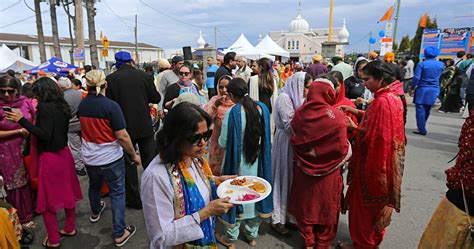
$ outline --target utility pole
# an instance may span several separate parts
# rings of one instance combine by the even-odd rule
[[[62,60],[60,45],[59,36],[58,26],[56,10],[56,0],[51,0],[49,1],[50,7],[50,13],[52,30],[53,46],[55,57],[61,60]]]
[[[75,10],[75,20],[74,24],[75,28],[76,48],[83,51],[85,56],[84,45],[84,26],[83,17],[82,0],[74,0]],[[79,67],[83,67],[85,61],[79,61]]]
[[[72,21],[74,21],[74,16],[71,15],[70,10],[70,4],[74,2],[69,2],[69,0],[61,0],[64,10],[66,13],[68,17],[68,24],[70,40],[71,47],[69,51],[70,59],[71,64],[74,65],[74,58],[73,54],[74,50],[74,41],[72,31]]]
[[[371,44],[369,40],[368,51],[369,54],[371,51]],[[372,37],[372,31],[370,31],[369,39],[373,38]]]
[[[137,30],[137,14],[135,14],[135,25],[134,29],[135,43],[135,48],[136,62],[135,60],[136,65],[139,65],[139,62],[138,47]]]
[[[94,0],[86,0],[86,4],[87,18],[88,24],[89,44],[90,50],[91,64],[99,68],[99,64],[97,47],[97,43],[95,25],[95,19],[94,21],[95,15]]]
[[[399,17],[400,8],[401,0],[397,0],[397,6],[395,20],[395,25],[393,35],[393,43],[397,42],[396,41],[397,32]]]
[[[330,7],[329,24],[328,41],[329,42],[331,42],[332,38],[333,28],[333,14],[334,4],[334,0],[330,0]]]
[[[217,27],[214,27],[214,46],[217,51]]]
[[[40,0],[34,0],[35,11],[36,23],[38,42],[39,51],[40,55],[40,59],[41,63],[45,62],[47,60],[46,57],[46,52],[45,48],[44,35],[42,23],[41,11],[40,4]]]

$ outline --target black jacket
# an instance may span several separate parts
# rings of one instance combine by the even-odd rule
[[[21,125],[31,133],[37,137],[37,144],[38,152],[56,152],[62,150],[67,144],[68,140],[67,133],[68,135],[69,121],[70,117],[55,103],[38,103],[36,118],[36,124],[34,125],[24,118],[19,120],[19,124]]]
[[[136,69],[132,66],[127,64],[124,64],[115,72],[107,76],[106,80],[108,84],[106,92],[106,96],[115,101],[119,104],[124,114],[127,126],[127,130],[133,141],[134,140],[140,138],[148,137],[153,135],[153,131],[150,114],[149,103],[159,104],[161,98],[155,87],[152,77],[143,71]]]

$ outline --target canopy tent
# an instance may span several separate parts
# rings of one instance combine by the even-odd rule
[[[274,60],[274,56],[268,54],[260,51],[255,48],[247,39],[244,35],[245,34],[241,34],[239,37],[233,44],[223,51],[224,54],[230,52],[235,52],[238,56],[242,56],[248,59],[252,59],[253,60],[263,58],[269,58],[273,60]]]
[[[52,58],[36,67],[32,68],[33,69],[28,70],[28,73],[37,73],[41,71],[43,71],[46,73],[55,73],[61,75],[67,75],[70,70],[75,70],[78,68],[77,67],[64,62],[54,57],[52,57]]]
[[[271,55],[284,57],[288,58],[290,57],[290,53],[279,46],[276,42],[272,40],[268,34],[255,46],[257,50]]]
[[[10,69],[15,71],[16,72],[22,72],[25,70],[31,69],[35,66],[34,62],[28,60],[20,56],[11,50],[10,50],[4,43],[0,49],[0,72],[5,72]]]

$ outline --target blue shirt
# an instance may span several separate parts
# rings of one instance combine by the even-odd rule
[[[218,66],[214,64],[210,66],[209,66],[207,70],[206,79],[206,86],[209,90],[209,88],[214,88],[214,76],[218,68]]]
[[[427,59],[417,65],[414,76],[412,82],[412,89],[415,89],[415,94],[414,103],[418,104],[433,105],[438,97],[440,89],[440,76],[445,67],[443,63],[434,59]]]

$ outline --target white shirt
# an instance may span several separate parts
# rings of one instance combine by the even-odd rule
[[[150,249],[170,249],[174,246],[200,239],[204,237],[200,224],[200,217],[198,212],[188,215],[176,220],[174,218],[174,204],[173,206],[174,191],[165,165],[161,163],[159,156],[156,156],[151,162],[141,177],[141,196],[146,227],[150,241]],[[195,182],[206,204],[210,202],[210,194],[206,185],[196,168],[195,164],[192,164],[189,171]]]
[[[409,79],[413,78],[414,72],[414,64],[413,59],[412,61],[411,59],[407,61],[406,70],[405,77],[403,78],[408,79]]]

